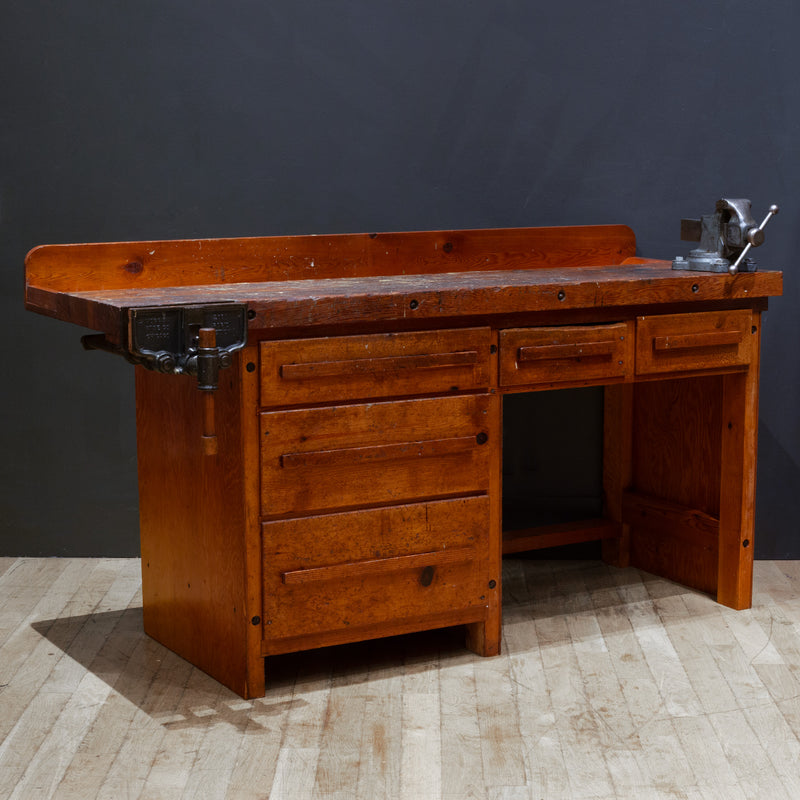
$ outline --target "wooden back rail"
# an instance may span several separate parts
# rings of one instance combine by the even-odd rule
[[[620,225],[506,229],[286,236],[247,238],[108,243],[40,246],[30,252],[26,262],[28,286],[59,292],[178,287],[225,284],[436,273],[616,265],[635,255],[635,236],[629,227]]]

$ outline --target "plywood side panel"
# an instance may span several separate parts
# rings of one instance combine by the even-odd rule
[[[245,697],[258,693],[259,686],[250,687],[247,680],[244,540],[245,522],[237,360],[234,367],[220,373],[220,389],[215,393],[218,455],[205,455],[202,444],[203,397],[192,377],[167,376],[137,368],[136,385],[144,623],[146,633]]]
[[[711,376],[683,380],[679,379],[636,384],[634,390],[633,429],[632,486],[635,491],[718,516],[719,512],[722,394],[722,376]]]
[[[706,592],[713,593],[717,590],[717,567],[719,551],[719,523],[717,519],[701,511],[640,494],[626,492],[623,496],[623,520],[631,531],[631,546],[632,560],[637,567]]]

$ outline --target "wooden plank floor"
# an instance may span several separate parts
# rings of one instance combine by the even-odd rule
[[[266,698],[245,702],[141,633],[139,560],[0,558],[0,798],[129,799],[203,798],[471,800],[522,800],[576,798],[794,799],[800,797],[800,562],[756,562],[753,610],[737,612],[718,606],[705,596],[632,569],[618,570],[596,562],[505,561],[504,654],[484,660],[463,649],[458,630],[434,632],[269,659]]]

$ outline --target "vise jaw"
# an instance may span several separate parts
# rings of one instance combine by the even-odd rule
[[[681,240],[699,242],[699,248],[690,251],[688,258],[679,255],[673,261],[673,269],[705,271],[735,274],[740,271],[747,272],[757,271],[756,263],[746,255],[751,248],[759,246],[764,240],[764,228],[773,215],[778,213],[778,206],[773,205],[761,224],[757,225],[752,216],[750,199],[724,199],[717,200],[715,213],[703,216],[699,219],[681,219]]]

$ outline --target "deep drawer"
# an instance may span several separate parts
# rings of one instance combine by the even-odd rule
[[[484,604],[487,585],[489,508],[487,497],[471,497],[263,523],[264,635],[269,638],[284,638],[396,622]]]
[[[752,312],[748,310],[726,311],[668,315],[637,318],[636,374],[646,374],[743,366],[748,364],[752,357]]]
[[[281,406],[416,394],[434,393],[488,387],[489,380],[490,328],[380,334],[261,342],[261,407]]]
[[[500,385],[551,384],[609,379],[622,379],[632,374],[633,360],[633,345],[632,326],[628,323],[617,323],[612,325],[551,327],[508,329],[500,332]]]
[[[443,398],[411,400],[267,412],[261,414],[261,459],[262,515],[280,515],[379,503],[392,503],[427,497],[481,491],[488,487],[489,455],[493,442],[491,405],[496,398],[485,394]]]

